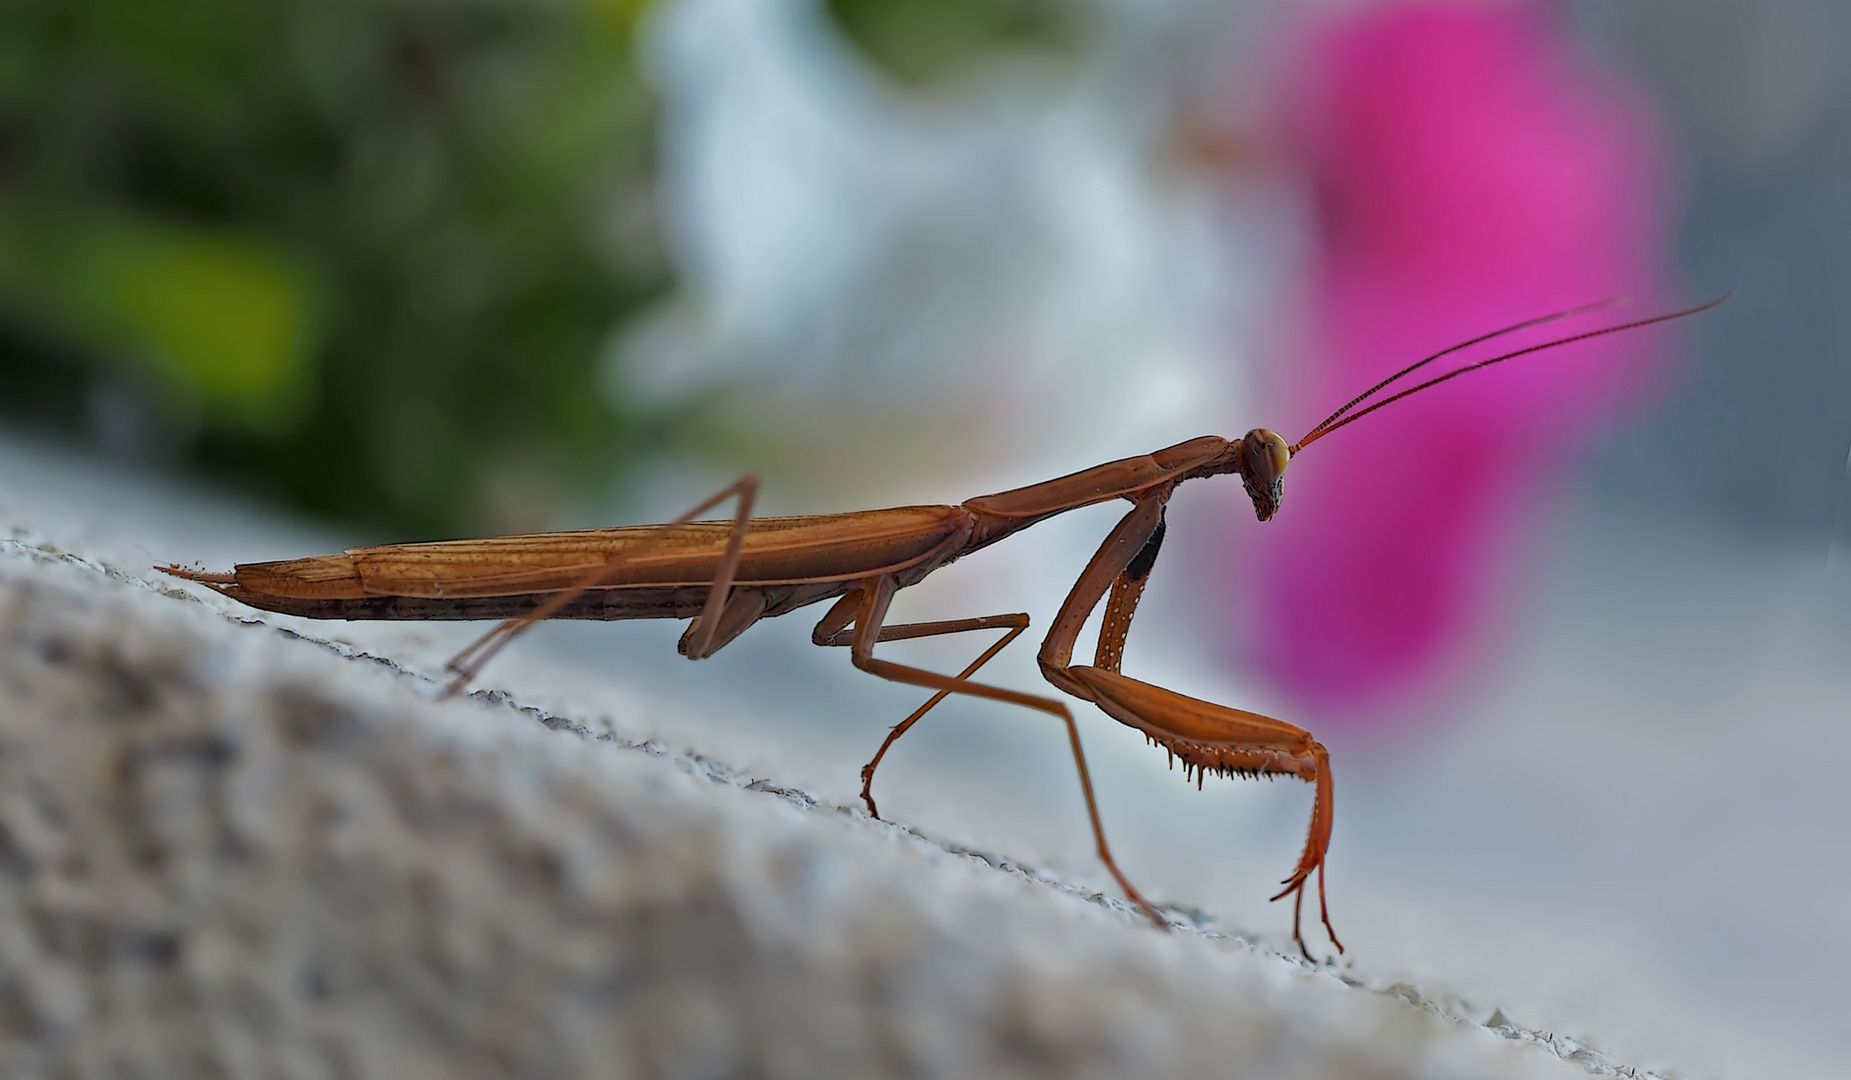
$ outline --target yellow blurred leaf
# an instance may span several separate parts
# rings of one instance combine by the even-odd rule
[[[221,419],[265,428],[284,424],[302,408],[319,319],[311,273],[278,248],[252,237],[109,213],[73,216],[3,231],[12,242],[0,274],[7,291],[22,295],[32,320],[99,359],[141,369],[170,394]]]
[[[596,22],[610,32],[620,41],[627,41],[637,21],[650,4],[650,0],[582,0]]]

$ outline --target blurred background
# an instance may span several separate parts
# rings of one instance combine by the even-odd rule
[[[1528,357],[1395,406],[1308,448],[1291,470],[1279,520],[1260,526],[1233,480],[1184,487],[1125,668],[1142,679],[1304,723],[1332,747],[1339,784],[1332,909],[1361,973],[1403,972],[1596,1042],[1625,1061],[1701,1076],[1842,1075],[1835,973],[1851,960],[1851,802],[1838,779],[1851,764],[1851,369],[1841,295],[1851,280],[1851,10],[1827,0],[1383,0],[1341,3],[1193,0],[228,0],[14,0],[0,11],[0,500],[15,515],[63,499],[74,528],[115,531],[157,561],[247,562],[367,543],[666,519],[748,470],[764,476],[763,513],[814,513],[965,499],[1196,437],[1272,426],[1294,440],[1356,393],[1417,358],[1514,321],[1617,296],[1624,304],[1473,349],[1460,362],[1741,291],[1714,313]],[[847,803],[882,730],[918,702],[811,645],[802,614],[685,665],[666,626],[544,627],[525,654],[661,694],[676,715],[613,719]],[[1133,879],[1217,929],[1279,938],[1286,917],[1263,902],[1297,853],[1309,791],[1222,781],[1196,794],[1135,736],[1095,714],[1084,722],[1110,832]],[[897,819],[1103,887],[1061,741],[1032,716],[952,701],[889,756],[876,787]],[[1042,627],[1119,511],[1099,506],[1044,525],[908,591],[896,609],[912,620],[1027,610]],[[982,645],[957,639],[904,646],[913,663],[960,668]],[[1039,686],[1027,641],[985,669],[1001,685]],[[261,512],[173,512],[188,486]]]

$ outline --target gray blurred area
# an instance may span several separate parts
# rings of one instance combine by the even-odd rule
[[[1603,498],[1739,531],[1823,542],[1839,516],[1851,438],[1851,186],[1851,7],[1833,0],[1583,0],[1570,5],[1589,43],[1646,80],[1670,118],[1687,163],[1678,255],[1691,289],[1710,292],[1738,283],[1742,292],[1689,340],[1670,398],[1656,416],[1616,437],[1597,462],[1592,484]]]

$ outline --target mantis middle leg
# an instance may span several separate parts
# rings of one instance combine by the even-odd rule
[[[1297,866],[1273,900],[1294,895],[1293,937],[1306,957],[1310,955],[1300,931],[1304,889],[1313,870],[1318,875],[1320,917],[1336,949],[1344,950],[1330,923],[1324,888],[1324,861],[1331,835],[1333,816],[1331,772],[1326,749],[1308,731],[1287,722],[1193,698],[1119,674],[1124,647],[1136,606],[1162,543],[1168,488],[1142,497],[1108,536],[1074,586],[1056,616],[1038,657],[1044,676],[1059,689],[1093,702],[1119,722],[1138,729],[1195,772],[1198,784],[1206,773],[1294,775],[1315,785],[1314,803],[1305,846]],[[1096,653],[1096,666],[1072,666],[1072,651],[1086,618],[1110,590]]]
[[[966,619],[882,626],[876,642],[914,639],[1005,627],[1009,631],[970,663],[956,678],[960,682],[967,680],[1028,628],[1030,618],[1025,612]],[[931,698],[898,724],[894,725],[872,758],[862,770],[862,797],[873,817],[881,817],[870,789],[873,775],[888,749],[928,712],[954,691],[940,688]],[[826,614],[813,635],[813,643],[825,646],[852,646],[855,634],[849,627],[862,603],[859,593],[850,593]]]
[[[946,694],[957,693],[1024,706],[1059,718],[1066,727],[1099,856],[1124,893],[1160,927],[1168,930],[1168,922],[1138,891],[1119,869],[1106,840],[1077,726],[1067,705],[1057,700],[970,681],[968,677],[1027,625],[1027,615],[987,617],[991,625],[1010,625],[1019,618],[1021,624],[957,677],[877,658],[872,651],[878,641],[956,632],[952,629],[930,630],[934,625],[978,629],[968,624],[987,620],[966,620],[944,624],[903,624],[892,627],[893,637],[884,636],[883,621],[896,587],[892,578],[884,576],[863,581],[832,608],[815,630],[814,641],[828,645],[852,623],[851,660],[857,668],[882,678],[943,692],[905,722],[908,726]],[[899,736],[898,727],[881,750]]]

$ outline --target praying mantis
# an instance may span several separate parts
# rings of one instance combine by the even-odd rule
[[[1024,487],[946,505],[777,518],[751,516],[759,481],[748,474],[667,524],[358,548],[338,554],[240,565],[224,574],[167,566],[157,568],[260,609],[315,619],[500,620],[497,626],[449,661],[452,694],[464,687],[501,648],[541,619],[688,619],[677,649],[691,660],[710,656],[758,621],[833,599],[812,633],[814,644],[848,648],[853,666],[882,678],[935,691],[931,698],[892,728],[862,772],[861,798],[878,819],[871,780],[890,747],[951,693],[1014,704],[1052,716],[1063,724],[1076,766],[1097,854],[1125,895],[1161,929],[1170,924],[1121,871],[1108,846],[1074,714],[1063,700],[972,681],[975,674],[1030,626],[1025,612],[891,625],[887,620],[894,594],[959,559],[1067,511],[1119,499],[1132,504],[1092,557],[1055,615],[1037,658],[1044,678],[1063,694],[1087,701],[1164,749],[1199,785],[1206,774],[1297,777],[1315,786],[1307,838],[1296,866],[1272,900],[1294,897],[1293,939],[1309,959],[1301,925],[1306,885],[1317,874],[1319,919],[1339,954],[1344,948],[1329,920],[1324,867],[1335,818],[1329,752],[1309,731],[1289,722],[1191,697],[1124,675],[1120,670],[1131,622],[1164,540],[1166,504],[1183,482],[1232,473],[1239,477],[1261,523],[1278,513],[1286,467],[1307,446],[1387,405],[1467,373],[1546,349],[1694,315],[1723,303],[1728,293],[1703,305],[1549,341],[1461,367],[1376,400],[1369,399],[1430,363],[1484,341],[1603,307],[1612,301],[1562,311],[1499,329],[1429,355],[1358,395],[1294,443],[1260,427],[1235,440],[1210,435]],[[1004,633],[954,677],[876,656],[881,643],[989,630]],[[1102,599],[1106,604],[1092,665],[1072,662],[1081,628]],[[695,520],[730,498],[737,502],[731,520]]]

